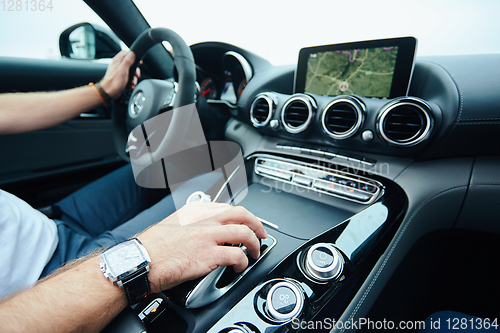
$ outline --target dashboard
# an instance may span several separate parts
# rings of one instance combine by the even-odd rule
[[[227,81],[224,74],[227,70],[223,64],[224,54],[229,51],[240,53],[248,61],[254,74],[242,90],[238,90],[237,101],[233,106],[232,113],[236,119],[251,126],[262,135],[300,143],[340,151],[345,150],[354,155],[362,153],[421,159],[433,159],[447,157],[473,155],[477,153],[490,155],[498,150],[493,147],[499,143],[498,139],[480,128],[495,121],[498,84],[495,79],[498,55],[459,56],[416,58],[409,82],[408,93],[402,96],[377,98],[350,94],[331,96],[310,93],[296,92],[296,66],[275,66],[254,54],[231,45],[220,43],[201,43],[192,46],[196,62],[200,69],[198,81],[201,86],[208,79],[216,82],[217,100]],[[488,85],[483,88],[473,84],[465,76],[475,74],[484,78]],[[467,131],[471,131],[466,140],[463,136]],[[207,98],[209,93],[206,89],[202,92]],[[240,80],[238,87],[244,86]],[[457,90],[457,83],[462,89]]]
[[[416,44],[411,38],[397,41],[389,40],[307,48],[301,51],[297,66],[274,66],[257,55],[232,45],[213,42],[192,45],[201,100],[229,116],[224,128],[224,139],[238,143],[242,150],[248,187],[245,193],[222,188],[206,194],[220,202],[239,203],[260,218],[270,236],[261,246],[262,256],[239,275],[225,269],[147,299],[136,311],[151,332],[160,331],[167,325],[174,332],[213,332],[250,333],[295,331],[300,323],[328,318],[346,322],[368,316],[385,319],[389,312],[412,318],[401,304],[417,304],[433,279],[427,272],[440,270],[440,262],[433,258],[444,242],[441,238],[426,238],[441,231],[468,230],[468,235],[478,232],[500,233],[496,219],[495,200],[500,200],[498,175],[500,138],[496,133],[500,128],[500,80],[500,55],[484,55],[414,58]],[[368,53],[384,57],[378,72],[368,67]],[[414,250],[421,259],[417,266],[408,257]],[[373,84],[376,73],[392,77]],[[328,66],[320,67],[317,61],[330,57]],[[327,70],[322,78],[313,77],[320,70]],[[479,208],[483,223],[474,218]],[[367,81],[352,75],[361,71]],[[405,300],[408,288],[416,294]],[[483,86],[474,77],[482,77]],[[369,85],[383,88],[374,90]]]

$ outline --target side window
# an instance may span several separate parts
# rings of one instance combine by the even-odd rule
[[[59,37],[65,29],[77,23],[88,22],[108,28],[106,24],[81,0],[0,0],[0,56],[42,59],[62,59],[59,48]]]

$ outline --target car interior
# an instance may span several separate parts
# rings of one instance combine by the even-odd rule
[[[42,210],[81,187],[137,158],[124,144],[131,129],[154,116],[194,102],[207,142],[231,142],[242,155],[241,162],[226,175],[224,182],[196,196],[245,207],[262,221],[270,237],[261,241],[261,255],[240,274],[223,266],[206,276],[146,298],[137,305],[127,308],[106,327],[105,332],[241,332],[245,333],[288,332],[307,328],[296,323],[332,319],[341,323],[367,318],[372,321],[419,322],[438,311],[448,310],[493,320],[500,314],[498,277],[500,273],[500,137],[496,131],[500,131],[500,53],[417,57],[418,42],[413,36],[317,46],[304,45],[294,65],[277,66],[247,50],[225,42],[202,42],[187,46],[175,33],[165,28],[152,29],[132,0],[87,0],[83,1],[104,20],[111,30],[83,22],[67,28],[60,36],[61,55],[68,61],[0,57],[0,93],[58,90],[99,82],[106,70],[107,63],[70,59],[87,56],[72,49],[72,38],[83,31],[96,40],[92,58],[110,58],[120,50],[120,41],[138,54],[143,81],[150,81],[154,89],[141,88],[125,93],[112,109],[101,107],[53,128],[22,134],[1,136],[0,187]],[[132,122],[139,107],[138,92],[155,111]],[[230,182],[239,173],[244,175],[246,184],[239,188]],[[351,331],[346,327],[323,326],[313,331]],[[170,42],[173,51],[162,46],[163,41]],[[361,332],[371,330],[366,326],[356,329]],[[125,120],[115,114],[128,115]]]

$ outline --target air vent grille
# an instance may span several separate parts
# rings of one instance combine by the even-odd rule
[[[251,105],[250,116],[252,122],[255,127],[261,127],[266,126],[269,122],[272,116],[273,106],[273,102],[267,95],[263,95],[257,97]]]
[[[360,106],[355,102],[348,99],[337,99],[328,104],[323,111],[322,119],[322,125],[325,132],[331,137],[337,139],[345,139],[355,134],[361,126],[363,119],[363,114]]]
[[[397,102],[383,111],[379,124],[381,134],[383,138],[390,143],[401,146],[412,146],[417,144],[428,138],[432,125],[432,119],[430,115],[430,109],[426,106],[413,101]]]
[[[311,122],[313,114],[313,107],[311,102],[307,96],[295,96],[288,100],[285,104],[282,113],[282,120],[284,127],[288,132],[293,133],[298,133],[304,131],[308,127]]]
[[[290,103],[285,110],[285,122],[291,127],[299,127],[303,125],[307,121],[308,117],[309,110],[305,102],[298,100]]]

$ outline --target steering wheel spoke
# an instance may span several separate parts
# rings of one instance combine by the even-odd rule
[[[156,28],[144,31],[134,42],[130,48],[136,55],[135,63],[131,66],[129,74],[129,83],[133,79],[136,69],[144,55],[151,47],[164,41],[170,42],[174,50],[174,61],[178,74],[178,83],[171,79],[164,80],[152,79],[141,80],[132,92],[127,91],[122,95],[131,97],[125,102],[123,98],[114,102],[112,109],[115,147],[118,154],[122,159],[136,163],[145,168],[162,158],[165,150],[175,150],[175,145],[182,141],[182,128],[186,128],[189,123],[189,114],[175,111],[179,108],[195,103],[196,87],[196,73],[193,55],[189,46],[174,32],[165,28]],[[147,134],[144,125],[149,119],[157,116],[162,112],[174,108],[169,125],[157,124],[163,130],[156,130]],[[147,152],[151,155],[149,159],[139,158]],[[150,143],[155,142],[155,149],[151,148]]]

